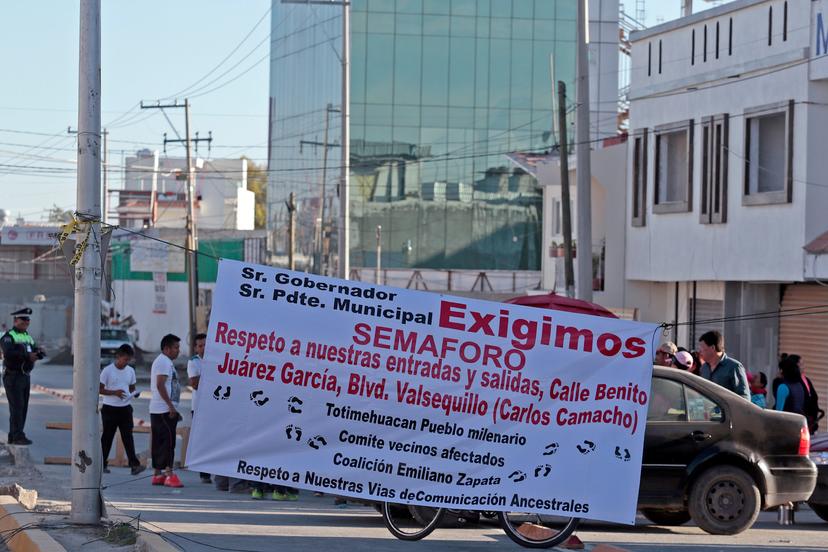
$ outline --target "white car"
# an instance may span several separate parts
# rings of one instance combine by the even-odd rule
[[[105,366],[114,360],[115,353],[120,346],[126,344],[134,347],[126,330],[118,328],[102,328],[100,338],[101,366]]]

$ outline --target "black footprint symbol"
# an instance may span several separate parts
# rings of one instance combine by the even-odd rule
[[[615,451],[615,456],[620,460],[622,460],[626,462],[630,461],[631,457],[630,452],[628,449],[624,448],[624,452],[622,455],[620,446],[616,446]]]
[[[296,397],[290,397],[288,400],[288,408],[290,413],[301,413],[303,409],[299,408],[303,403],[302,400]]]
[[[79,462],[75,463],[75,465],[81,473],[85,473],[86,468],[92,464],[92,459],[88,457],[84,450],[79,451]]]
[[[519,470],[517,470],[513,472],[508,476],[513,482],[520,482],[526,479],[526,474]]]
[[[543,477],[547,477],[551,472],[552,466],[548,464],[541,464],[536,467],[534,473],[535,477],[541,477],[541,472]]]
[[[221,399],[220,398],[220,392],[222,388],[222,386],[220,385],[218,386],[217,386],[213,393],[214,398],[217,400]]]
[[[264,397],[260,399],[256,398],[264,394],[264,392],[260,390],[250,393],[250,400],[254,402],[258,406],[262,406],[269,401],[269,397]]]
[[[321,436],[318,435],[310,439],[307,442],[310,447],[317,450],[322,446],[328,445],[327,444],[326,440]]]
[[[553,442],[545,447],[543,454],[544,455],[552,455],[556,453],[558,451],[559,445],[557,442]]]
[[[292,439],[294,438],[292,434],[295,432],[295,441],[299,441],[301,438],[302,432],[301,428],[292,425],[286,426],[286,434],[288,439]]]
[[[225,392],[220,399],[225,400],[229,399],[231,392],[231,388],[232,387],[228,386]]]
[[[583,454],[588,454],[594,451],[596,447],[594,443],[588,440],[584,440],[583,443],[586,446],[577,445],[576,449]]]

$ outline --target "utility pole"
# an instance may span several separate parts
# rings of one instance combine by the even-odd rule
[[[186,148],[187,190],[186,236],[188,288],[189,312],[189,343],[191,353],[195,347],[195,337],[197,333],[198,279],[198,242],[194,206],[195,199],[194,186],[195,175],[192,160],[192,143],[199,141],[205,141],[209,144],[212,140],[211,131],[208,138],[191,139],[190,132],[190,121],[189,102],[186,97],[183,104],[179,104],[177,100],[171,104],[161,104],[160,101],[153,104],[145,105],[141,102],[141,109],[159,109],[163,110],[167,108],[183,108],[185,112],[185,138],[179,138],[175,140],[164,138],[164,146],[168,143],[184,143]]]
[[[78,247],[85,241],[86,245],[74,269],[73,366],[73,379],[71,499],[70,521],[81,524],[96,524],[100,522],[102,497],[100,493],[102,462],[99,427],[97,414],[99,379],[101,309],[101,192],[100,188],[101,90],[101,51],[100,0],[80,0],[79,51],[79,82],[77,180],[77,216],[87,237],[78,239]]]
[[[105,127],[102,131],[103,140],[102,155],[102,177],[101,220],[103,224],[107,223],[108,203],[108,176],[107,172],[108,156],[108,132]],[[67,130],[67,133],[71,135],[77,135],[78,131],[72,129],[70,125]]]
[[[289,218],[288,235],[288,268],[291,270],[295,270],[295,259],[294,255],[295,247],[295,210],[296,212],[295,196],[295,192],[290,192],[289,199],[286,203]]]
[[[107,223],[107,217],[109,208],[108,191],[108,167],[108,132],[105,127],[102,132],[103,138],[102,177],[102,214],[101,219],[103,223]]]
[[[342,154],[340,188],[340,211],[338,241],[339,263],[339,278],[348,279],[350,274],[350,262],[349,258],[350,248],[350,229],[349,210],[350,192],[349,179],[350,165],[350,63],[350,2],[343,0],[342,5],[343,10],[342,19],[343,24],[342,33],[342,98],[341,113],[342,117],[341,126],[341,150]]]
[[[561,193],[562,230],[564,240],[565,262],[565,288],[567,297],[574,297],[575,286],[572,247],[571,201],[570,199],[568,158],[569,154],[566,119],[566,85],[564,81],[558,81],[558,118],[559,142]]]
[[[378,225],[376,228],[376,238],[377,242],[376,249],[376,260],[375,279],[375,283],[379,285],[381,282],[381,265],[382,243],[381,241],[382,237],[382,226]]]
[[[300,153],[304,145],[319,146],[323,147],[323,156],[320,201],[320,228],[319,239],[315,251],[315,264],[319,273],[327,275],[327,270],[321,271],[323,254],[323,243],[325,239],[324,233],[326,226],[327,181],[327,173],[328,149],[338,147],[340,145],[329,143],[329,128],[330,114],[340,112],[340,110],[335,108],[329,103],[326,108],[324,139],[323,142],[304,140],[300,140]]]
[[[591,143],[590,120],[589,64],[588,37],[587,0],[578,0],[577,21],[577,37],[578,41],[577,60],[577,105],[576,134],[577,146],[576,150],[577,166],[577,246],[580,253],[577,257],[578,268],[577,283],[578,299],[592,301],[592,256],[591,215]]]

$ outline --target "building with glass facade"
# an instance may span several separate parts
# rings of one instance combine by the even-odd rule
[[[382,265],[391,268],[415,268],[539,270],[541,261],[541,191],[535,178],[510,163],[507,153],[546,151],[558,143],[553,114],[553,81],[565,81],[571,98],[575,97],[576,2],[569,0],[352,0],[350,166],[351,266],[372,267],[376,262],[376,228],[382,226]],[[285,199],[292,190],[299,199],[298,239],[301,251],[312,257],[319,242],[323,179],[325,183],[325,222],[336,215],[336,191],[340,166],[339,138],[341,7],[298,4],[274,0],[272,18],[269,222],[278,249],[286,223]],[[598,4],[613,4],[606,12],[617,14],[618,0],[593,0]],[[596,128],[614,129],[614,122],[597,121]],[[617,86],[610,86],[613,102],[617,97]]]

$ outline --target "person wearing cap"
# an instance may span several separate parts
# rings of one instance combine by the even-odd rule
[[[677,347],[674,343],[667,341],[658,348],[655,353],[655,365],[670,367],[672,358],[677,351]]]
[[[671,365],[672,367],[683,370],[693,372],[694,360],[692,355],[690,352],[682,350],[678,350],[672,357],[673,361]]]
[[[36,345],[34,340],[28,332],[32,310],[27,307],[11,313],[13,320],[13,327],[0,337],[0,347],[3,353],[4,363],[3,383],[8,402],[10,419],[9,424],[8,443],[16,445],[29,445],[33,442],[28,439],[24,432],[30,393],[30,373],[34,367],[35,362],[43,357],[43,353]]]

